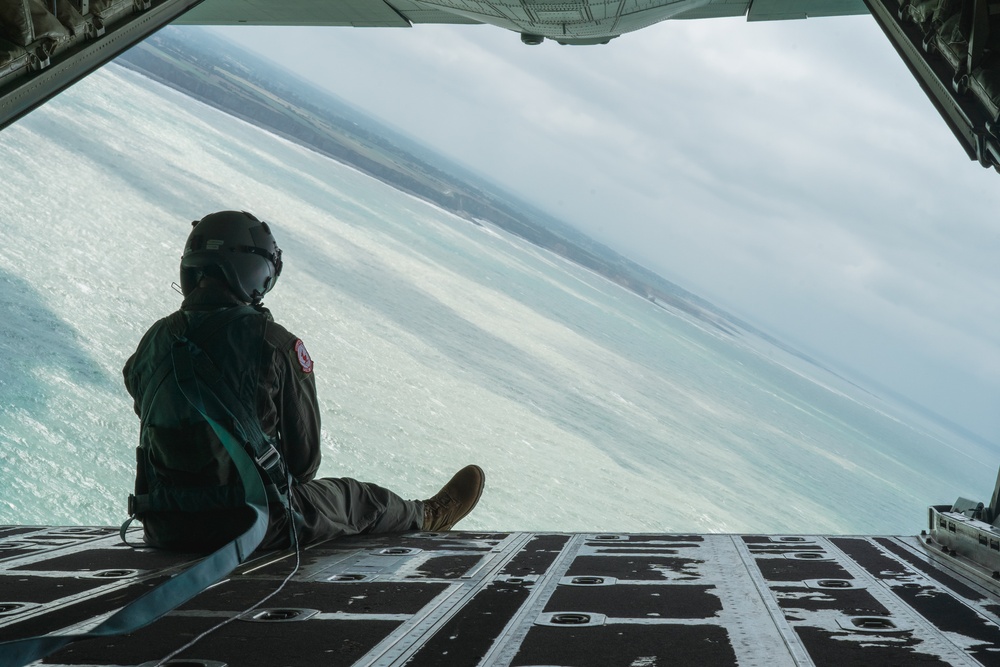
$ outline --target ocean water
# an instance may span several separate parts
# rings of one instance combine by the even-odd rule
[[[171,288],[190,221],[216,209],[243,208],[271,222],[286,261],[284,273],[266,302],[278,320],[304,339],[315,361],[324,426],[322,474],[373,480],[415,499],[429,496],[456,468],[473,461],[487,469],[487,489],[479,508],[462,526],[471,529],[589,531],[688,531],[806,533],[915,533],[923,527],[927,504],[952,502],[958,495],[986,498],[992,489],[996,454],[913,421],[871,394],[747,336],[730,336],[646,301],[587,271],[491,227],[470,223],[115,66],[108,66],[0,135],[0,253],[0,524],[114,524],[124,519],[124,500],[131,488],[138,426],[119,371],[148,325],[177,308],[181,297]]]

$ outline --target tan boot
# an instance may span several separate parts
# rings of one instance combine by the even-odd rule
[[[457,472],[451,479],[437,494],[423,502],[424,510],[422,531],[448,531],[459,521],[471,512],[478,502],[484,488],[485,474],[479,466],[469,465]]]

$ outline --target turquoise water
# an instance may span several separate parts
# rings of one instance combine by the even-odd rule
[[[957,437],[922,426],[864,391],[747,336],[730,336],[650,303],[599,277],[490,227],[470,223],[116,67],[110,66],[0,135],[0,161],[6,168],[0,199],[4,261],[0,268],[0,523],[111,524],[123,519],[138,428],[119,370],[149,324],[177,307],[181,298],[171,287],[190,221],[218,208],[245,208],[270,221],[285,253],[286,270],[267,303],[277,319],[304,339],[315,361],[324,421],[322,473],[377,481],[415,499],[429,495],[459,466],[476,461],[488,471],[488,488],[479,509],[463,526],[474,529],[915,533],[923,526],[926,505],[989,495],[996,457]]]

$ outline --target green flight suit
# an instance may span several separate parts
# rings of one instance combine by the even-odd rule
[[[243,505],[242,487],[235,467],[211,428],[181,394],[172,376],[161,368],[177,336],[185,335],[199,343],[245,406],[253,405],[264,432],[278,438],[277,446],[294,481],[290,493],[292,503],[303,519],[297,533],[301,544],[366,532],[397,532],[420,529],[423,517],[422,502],[405,500],[383,487],[346,478],[314,478],[321,462],[320,419],[312,361],[300,339],[273,321],[267,309],[247,307],[222,287],[211,285],[192,290],[178,311],[152,325],[123,369],[125,386],[134,400],[134,408],[143,423],[137,457],[135,514],[143,522],[145,542],[157,547],[201,551],[219,547],[244,531],[254,515]],[[288,519],[284,507],[271,503],[269,527],[261,548],[284,548],[289,544]],[[235,318],[218,317],[232,308],[244,309]]]

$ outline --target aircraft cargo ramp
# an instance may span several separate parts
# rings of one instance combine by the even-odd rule
[[[229,577],[151,625],[129,636],[75,642],[37,664],[151,666],[223,620],[232,619],[165,664],[189,667],[251,667],[363,665],[467,665],[643,667],[673,665],[1000,664],[1000,597],[989,573],[931,537],[591,534],[452,532],[337,539],[303,550],[298,573],[273,597],[252,611],[246,611],[281,584],[296,564],[294,552],[258,554]],[[51,632],[81,632],[192,562],[196,557],[124,546],[114,528],[0,527],[0,639],[8,640]],[[944,507],[931,509],[931,521],[941,521],[947,542],[949,522],[963,522]]]

